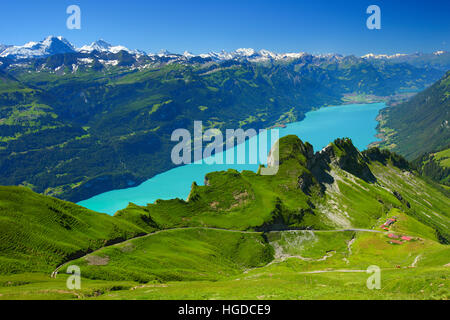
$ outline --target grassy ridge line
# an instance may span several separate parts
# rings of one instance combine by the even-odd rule
[[[151,232],[150,227],[143,229],[125,220],[92,211],[71,203],[50,197],[37,194],[24,187],[0,187],[0,273],[12,273],[38,271],[50,272],[55,266],[103,246]]]
[[[177,230],[193,230],[197,229],[202,230],[216,230],[220,231],[240,233],[247,234],[262,234],[262,232],[250,231],[232,230],[220,228],[196,227],[182,227],[178,228],[172,228],[160,230],[147,234],[139,236],[120,242],[99,248],[98,249],[83,256],[75,258],[62,264],[55,269],[51,274],[51,278],[56,278],[59,270],[68,264],[75,260],[81,259],[89,255],[97,253],[103,249],[111,246],[115,246],[124,245],[135,240],[145,238],[156,235],[162,232],[172,231]]]
[[[448,213],[449,198],[411,171],[407,161],[387,151],[380,152],[377,148],[361,153],[354,147],[349,139],[337,140],[331,144],[322,152],[314,154],[311,145],[304,143],[296,136],[288,136],[280,139],[280,166],[276,176],[262,176],[255,172],[230,170],[206,174],[204,187],[193,183],[189,197],[186,201],[181,199],[159,200],[146,206],[129,205],[126,209],[119,211],[116,216],[125,218],[144,228],[148,221],[162,229],[190,226],[204,226],[238,230],[251,230],[262,231],[295,229],[331,230],[357,228],[367,229],[372,227],[393,208],[398,208],[407,213],[415,216],[439,231],[444,240],[449,237],[448,227],[450,220]]]
[[[138,281],[139,283],[177,281],[192,281],[209,280],[214,281],[252,270],[264,268],[274,263],[278,263],[288,258],[300,258],[293,255],[286,256],[280,261],[270,233],[241,231],[199,227],[201,228],[182,228],[160,231],[155,233],[98,250],[70,263],[80,267],[84,278],[108,281]],[[333,246],[323,242],[317,249],[309,248],[304,253],[309,257],[301,258],[308,261],[316,261],[327,260],[311,258],[315,256],[330,255],[323,252],[324,248]],[[316,232],[308,230],[304,232],[317,234],[321,239],[333,239],[332,231]],[[385,232],[359,229],[355,232],[367,232],[373,234]],[[347,234],[348,230],[340,230],[333,233]],[[338,236],[340,240],[348,236]],[[229,236],[225,234],[236,234],[236,236]],[[275,249],[275,257],[271,252]],[[64,265],[61,269],[66,270]],[[291,230],[294,232],[302,230]],[[346,242],[343,246],[347,248]]]
[[[132,240],[125,244],[99,251],[73,263],[81,267],[83,278],[119,281],[131,280],[148,284],[137,287],[164,287],[176,285],[173,281],[192,281],[196,282],[204,280],[219,281],[230,279],[240,280],[272,277],[284,277],[290,274],[322,273],[322,271],[330,271],[347,273],[365,269],[370,265],[377,264],[383,272],[399,269],[405,270],[414,266],[420,256],[419,264],[423,267],[428,268],[437,264],[442,266],[448,262],[448,248],[432,240],[419,240],[399,246],[390,244],[385,232],[364,232],[357,236],[350,251],[348,241],[351,237],[352,231],[339,237],[332,235],[333,231],[318,232],[318,241],[308,241],[299,246],[295,245],[296,239],[291,231],[279,232],[283,234],[289,234],[294,243],[284,242],[286,259],[278,259],[275,251],[275,259],[265,260],[257,259],[258,264],[229,269],[230,256],[224,255],[214,246],[214,254],[205,259],[203,250],[197,251],[198,240],[202,242],[206,239],[194,234],[201,228],[192,228],[188,230],[174,230],[158,234],[161,236],[165,234],[164,238],[143,237],[137,241]],[[216,232],[224,232],[202,228],[203,231],[213,232],[208,241],[220,238]],[[252,250],[246,253],[246,257],[253,257],[256,251]],[[168,262],[171,268],[160,271]],[[273,246],[277,239],[272,239],[268,242]],[[190,234],[190,240],[182,234],[187,232]],[[402,220],[403,227],[411,225]],[[192,236],[197,244],[193,249]],[[335,251],[334,255],[329,255],[329,250]],[[320,259],[324,254],[329,259]],[[347,258],[347,263],[342,259]],[[201,265],[196,264],[201,260]],[[341,231],[334,231],[340,233],[345,233]],[[96,260],[102,263],[96,264]]]
[[[124,280],[132,280],[141,283],[175,281],[215,280],[239,274],[247,268],[265,265],[272,260],[272,249],[261,233],[195,228],[185,229],[168,230],[129,241],[119,245],[107,247],[85,257],[76,260],[72,263],[80,267],[84,278],[119,281]]]

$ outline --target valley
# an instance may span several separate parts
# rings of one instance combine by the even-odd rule
[[[203,165],[197,163],[174,168],[158,175],[144,182],[140,186],[118,190],[110,191],[77,203],[87,208],[100,212],[104,212],[112,215],[117,211],[126,207],[130,202],[139,205],[146,205],[159,199],[166,200],[174,198],[187,199],[191,185],[194,181],[199,185],[203,185],[205,175],[210,172],[234,169],[239,171],[248,170],[257,172],[259,164],[266,164],[266,159],[257,159],[261,160],[256,164],[224,164],[215,164],[206,164],[204,159]],[[386,106],[382,103],[371,104],[332,106],[306,113],[304,121],[289,123],[279,130],[279,137],[294,134],[311,142],[316,150],[322,150],[334,137],[350,137],[358,148],[362,150],[375,140],[376,124],[375,118],[379,110]],[[237,145],[231,150],[226,150],[223,154],[224,159],[230,154],[237,154]],[[250,142],[246,140],[245,145],[248,151]]]

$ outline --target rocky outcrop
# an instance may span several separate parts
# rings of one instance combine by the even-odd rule
[[[309,195],[310,193],[310,188],[314,183],[313,175],[309,173],[305,172],[303,172],[298,178],[298,186],[305,194]]]
[[[311,144],[302,142],[298,137],[293,135],[284,137],[279,141],[279,164],[281,165],[291,159],[297,160],[301,165],[307,168],[309,172],[303,172],[298,178],[298,187],[308,195],[310,191],[310,187],[316,182],[320,183],[324,191],[323,184],[330,184],[334,182],[334,178],[330,174],[331,166],[334,165],[354,175],[367,182],[375,182],[376,180],[368,165],[368,158],[363,154],[357,150],[350,139],[337,139],[319,152],[315,153]]]
[[[271,213],[271,219],[267,221],[262,225],[254,229],[256,230],[254,231],[263,232],[279,231],[288,230],[298,229],[300,230],[305,228],[298,228],[292,227],[302,223],[303,217],[307,214],[315,214],[311,207],[307,208],[302,208],[297,211],[288,210],[280,198],[277,198],[273,211]]]
[[[308,163],[308,167],[314,174],[319,181],[326,183],[333,183],[333,178],[326,172],[330,170],[330,165],[333,164],[346,171],[358,177],[367,182],[375,182],[376,180],[368,165],[368,161],[365,156],[356,149],[350,139],[346,138],[347,139],[337,139],[322,150],[314,155],[314,156]]]

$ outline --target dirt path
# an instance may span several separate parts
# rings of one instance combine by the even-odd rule
[[[313,271],[297,272],[300,274],[309,274],[328,273],[354,273],[358,272],[359,273],[364,272],[365,274],[366,270],[345,269],[339,269],[341,270],[317,270]]]
[[[420,259],[422,255],[420,254],[417,256],[416,257],[410,267],[416,267],[417,263]]]

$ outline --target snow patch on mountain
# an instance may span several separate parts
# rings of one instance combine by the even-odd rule
[[[407,54],[401,54],[399,53],[391,55],[381,54],[377,55],[372,53],[370,53],[360,57],[362,58],[371,59],[392,59],[407,56]]]
[[[251,48],[240,48],[236,50],[231,52],[224,51],[218,52],[212,52],[205,54],[201,54],[196,57],[198,57],[206,59],[209,58],[215,61],[232,60],[247,60],[253,62],[275,61],[284,60],[289,60],[298,59],[308,54],[302,52],[298,53],[283,53],[281,54],[272,52],[268,50],[262,49],[264,50],[257,51]]]
[[[0,54],[5,50],[10,47],[12,46],[0,44]]]

